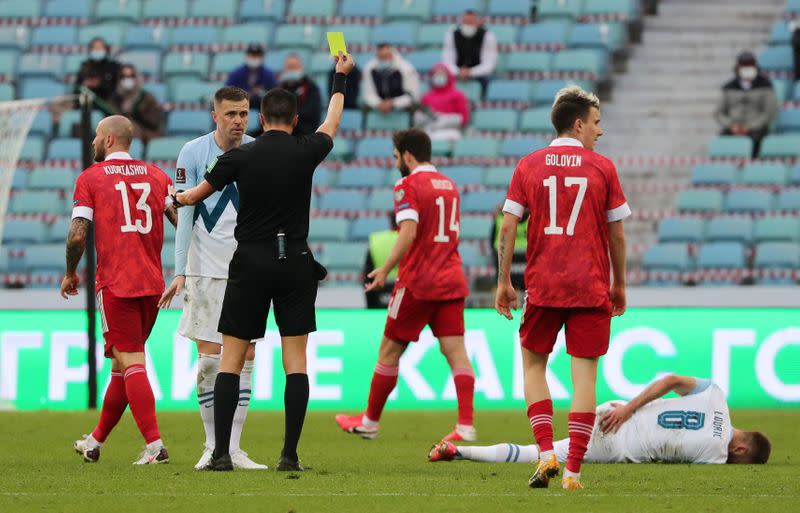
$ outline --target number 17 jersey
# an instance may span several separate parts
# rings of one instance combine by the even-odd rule
[[[525,209],[529,210],[525,279],[528,305],[557,308],[587,308],[608,306],[610,302],[609,222],[620,221],[631,214],[614,166],[610,160],[591,150],[585,149],[579,141],[568,137],[553,140],[550,146],[532,153],[522,159],[514,171],[503,210],[522,219]]]
[[[418,300],[443,301],[464,298],[469,294],[458,249],[460,226],[460,197],[456,186],[452,180],[439,172],[431,165],[422,165],[413,170],[411,174],[398,181],[394,189],[394,204],[397,224],[409,219],[418,222],[416,236],[411,246],[400,262],[396,288],[408,288]]]
[[[104,162],[97,163],[81,173],[77,179],[73,201],[73,219],[79,217],[93,221],[96,235],[97,268],[96,291],[107,288],[111,294],[117,297],[127,298],[160,295],[164,289],[161,261],[164,228],[163,224],[165,205],[169,202],[168,187],[172,180],[159,168],[141,161],[131,159],[126,153],[112,153]]]

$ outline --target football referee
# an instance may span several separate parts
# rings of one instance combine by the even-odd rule
[[[309,385],[306,367],[306,350],[308,334],[316,330],[315,308],[318,280],[324,277],[325,271],[313,258],[307,244],[313,172],[331,151],[343,110],[346,75],[355,67],[352,57],[339,55],[336,59],[335,74],[327,117],[314,135],[293,136],[292,132],[298,121],[296,96],[286,90],[272,89],[262,99],[260,119],[264,133],[254,141],[230,150],[211,163],[203,181],[195,187],[175,195],[177,205],[193,205],[235,181],[240,195],[235,238],[239,244],[229,265],[228,277],[218,329],[223,335],[223,351],[214,390],[216,446],[207,470],[233,470],[228,450],[233,418],[239,395],[239,379],[250,340],[261,338],[265,331],[270,302],[274,305],[275,317],[281,335],[283,364],[286,375],[285,402],[285,439],[277,469],[283,471],[301,471],[297,450],[309,399]]]

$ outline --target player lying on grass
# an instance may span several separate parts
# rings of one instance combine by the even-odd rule
[[[611,401],[598,406],[596,423],[584,460],[593,463],[634,463],[665,462],[669,463],[740,464],[767,463],[772,446],[766,436],[760,432],[740,430],[732,427],[724,391],[708,380],[683,376],[670,375],[655,381],[630,402]],[[428,455],[429,461],[447,461],[458,459],[486,462],[516,462],[535,463],[540,459],[537,445],[520,445],[505,443],[487,447],[471,446],[457,446],[443,440],[432,448]],[[568,456],[569,438],[554,442],[554,448],[558,461],[564,462]],[[672,390],[681,397],[673,398],[661,398]]]

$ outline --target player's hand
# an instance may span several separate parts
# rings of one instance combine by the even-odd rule
[[[336,63],[335,68],[335,72],[339,73],[343,73],[346,75],[355,68],[355,62],[352,55],[345,55],[341,52],[339,52],[339,55],[334,57]]]
[[[510,309],[516,310],[518,307],[518,300],[516,292],[512,284],[510,283],[502,283],[497,286],[495,304],[495,308],[499,314],[510,320],[514,319]]]
[[[601,430],[605,433],[612,432],[616,433],[622,425],[631,417],[633,413],[627,405],[616,403],[611,403],[611,405],[614,409],[602,416],[599,423]]]
[[[174,296],[180,295],[185,285],[185,276],[179,275],[180,276],[175,276],[171,283],[164,292],[161,297],[158,304],[158,308],[167,308],[169,307]]]
[[[66,274],[63,279],[61,284],[60,291],[62,297],[68,300],[68,296],[74,296],[78,294],[78,287],[80,283],[80,279],[77,274],[73,273],[74,274]]]
[[[379,289],[384,288],[388,274],[388,272],[382,268],[378,268],[370,272],[367,276],[367,278],[371,279],[371,282],[365,284],[365,291],[368,292]]]
[[[619,316],[623,315],[626,310],[626,291],[624,286],[619,286],[613,285],[610,291],[610,296],[612,307],[612,316]]]

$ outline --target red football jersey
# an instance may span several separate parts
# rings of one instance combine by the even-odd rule
[[[549,147],[537,151],[523,158],[514,171],[503,210],[521,218],[526,208],[530,211],[525,276],[528,304],[546,307],[595,307],[609,305],[610,271],[608,223],[624,219],[631,214],[614,166],[610,160],[591,150],[585,149],[579,141],[569,138],[561,138],[553,141]]]
[[[450,178],[438,172],[433,165],[419,166],[408,176],[398,181],[394,189],[394,205],[398,225],[405,220],[415,220],[418,224],[416,238],[400,262],[396,287],[407,287],[418,299],[440,301],[467,297],[468,290],[458,249],[460,225],[460,197],[456,186]]]
[[[72,218],[81,217],[94,221],[97,259],[96,291],[107,287],[113,295],[119,297],[138,297],[162,294],[164,290],[161,261],[161,251],[163,242],[165,205],[170,201],[167,190],[172,180],[158,167],[131,158],[127,153],[118,152],[112,154],[103,162],[95,164],[80,174],[76,182]]]

